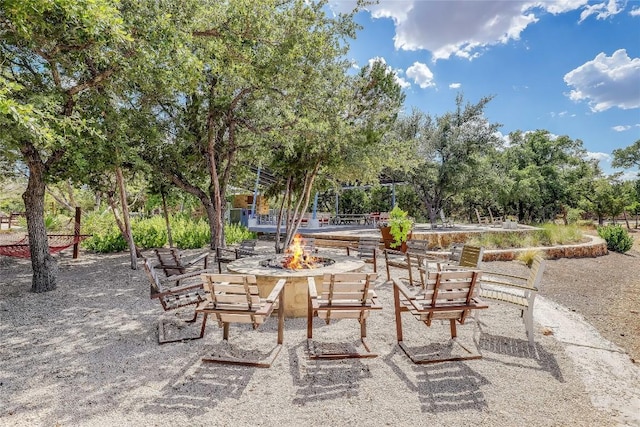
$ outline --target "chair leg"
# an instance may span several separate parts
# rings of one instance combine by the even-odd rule
[[[402,323],[401,318],[401,311],[400,300],[399,289],[394,285],[393,287],[395,315],[396,330],[397,340],[399,344],[403,341]]]
[[[285,321],[284,310],[285,306],[284,305],[285,298],[284,297],[284,287],[279,295],[278,322],[278,334],[277,343],[282,346],[284,336],[283,332],[284,328],[284,319]]]
[[[529,308],[524,311],[523,319],[525,326],[527,336],[530,346],[535,346],[534,339],[533,313],[533,311]]]
[[[199,339],[203,338],[207,319],[207,315],[204,314],[201,326],[199,335],[195,336],[176,338],[178,339],[167,340],[165,331],[164,322],[160,318],[158,325],[158,343],[162,345],[163,344],[193,340]],[[185,323],[193,323],[197,317],[199,313],[196,312],[193,320],[185,321]]]

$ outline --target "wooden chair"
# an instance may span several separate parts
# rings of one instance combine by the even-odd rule
[[[258,253],[254,250],[258,239],[249,239],[241,242],[238,248],[222,248],[220,247],[216,248],[216,258],[218,265],[218,273],[221,274],[222,272],[222,264],[225,263],[225,264],[244,257],[258,255]]]
[[[477,208],[474,208],[478,223],[478,224],[483,225],[487,225],[491,224],[491,220],[490,217],[486,216],[481,216]]]
[[[145,259],[143,265],[146,273],[150,281],[150,297],[159,301],[164,311],[170,311],[183,307],[197,304],[205,300],[205,294],[200,276],[201,272],[199,271],[179,275],[175,275],[165,278],[160,278],[156,267],[149,259]],[[167,339],[164,320],[160,319],[158,325],[158,340],[159,344],[203,338],[202,332],[200,335],[173,339]],[[195,312],[191,319],[184,321],[186,323],[192,323],[196,321],[199,313]],[[182,285],[175,286],[181,281],[184,281]]]
[[[489,215],[491,223],[494,227],[498,227],[502,226],[503,220],[503,216],[494,216],[490,208],[488,208]]]
[[[420,279],[422,284],[426,283],[426,275],[428,271],[465,270],[480,270],[483,254],[483,248],[477,246],[456,244],[452,246],[451,251],[446,260],[438,259],[433,259],[431,255],[427,255],[427,258],[419,257],[417,262],[420,275]]]
[[[379,238],[373,237],[361,237],[358,241],[357,247],[353,247],[347,246],[346,248],[347,252],[347,256],[354,256],[361,259],[366,262],[373,264],[373,268],[374,272],[377,272],[377,253],[379,250],[380,242]]]
[[[230,323],[238,323],[251,324],[255,330],[270,317],[274,309],[278,309],[277,346],[272,349],[267,357],[261,360],[243,358],[230,355],[215,355],[201,359],[206,362],[245,365],[257,367],[270,367],[280,351],[283,342],[284,310],[278,307],[284,307],[284,290],[286,279],[279,280],[267,298],[260,298],[255,275],[221,274],[201,274],[207,299],[198,305],[196,312],[204,314],[201,333],[204,334],[208,316],[214,316],[219,326],[223,328],[223,341],[228,342]]]
[[[395,279],[393,288],[395,309],[396,329],[398,344],[411,360],[417,364],[433,363],[443,361],[465,360],[481,358],[479,351],[473,352],[458,342],[456,323],[464,324],[471,310],[484,309],[488,307],[477,298],[477,291],[476,284],[482,272],[475,270],[457,270],[455,271],[446,271],[428,272],[425,286],[417,290],[408,288],[402,281]],[[452,343],[459,345],[469,355],[463,356],[453,356],[442,358],[432,358],[415,355],[404,343],[401,313],[409,311],[415,318],[430,327],[433,320],[449,320]]]
[[[203,268],[207,270],[208,264],[209,252],[203,252],[192,259],[188,261],[183,258],[182,252],[174,248],[158,248],[153,250],[159,264],[158,267],[162,269],[167,277],[175,275],[184,274],[192,267],[203,261]]]
[[[443,227],[446,228],[450,228],[454,226],[453,221],[452,223],[451,219],[446,217],[443,209],[441,208],[439,211],[439,216]]]
[[[382,308],[373,289],[373,283],[377,277],[377,273],[344,273],[340,274],[324,274],[319,290],[313,276],[308,278],[308,300],[307,333],[309,353],[309,357],[313,359],[326,358],[334,359],[351,358],[376,357],[365,341],[366,335],[366,320],[371,310],[377,310]],[[357,319],[360,324],[361,341],[367,353],[342,351],[336,352],[321,352],[313,341],[313,317],[318,317],[325,320],[327,326],[332,319]]]
[[[484,299],[512,305],[520,309],[523,320],[525,325],[527,337],[530,345],[534,347],[533,309],[536,296],[541,286],[542,278],[545,266],[545,260],[539,255],[534,258],[528,277],[524,277],[490,272],[485,273],[481,281],[481,287],[480,296]]]
[[[439,269],[453,269],[457,268],[480,269],[481,264],[482,262],[484,249],[481,247],[469,245],[465,244],[466,245],[454,245],[452,248],[451,255],[448,261],[439,264]]]
[[[414,273],[413,269],[419,267],[418,258],[419,256],[427,254],[429,251],[429,243],[427,240],[417,239],[407,239],[407,251],[403,253],[403,252],[391,249],[384,249],[386,271],[387,275],[387,281],[391,281],[390,271],[390,267],[393,267],[408,271],[408,281],[413,285]]]

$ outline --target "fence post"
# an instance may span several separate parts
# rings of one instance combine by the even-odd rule
[[[78,254],[80,238],[80,230],[81,212],[81,208],[77,206],[75,209],[74,235],[73,255],[73,259],[78,259]]]

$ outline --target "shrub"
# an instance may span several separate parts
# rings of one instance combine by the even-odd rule
[[[208,222],[202,219],[194,220],[184,216],[176,216],[171,222],[173,240],[176,247],[183,249],[199,249],[209,244],[210,240],[210,232]]]
[[[244,240],[255,239],[257,234],[248,230],[250,229],[239,224],[225,224],[225,241],[227,245],[238,243]]]
[[[601,237],[607,242],[607,248],[612,251],[624,253],[630,250],[633,245],[633,239],[624,228],[618,225],[609,225],[597,228],[598,234]]]
[[[92,232],[92,237],[87,239],[82,242],[82,246],[87,249],[97,252],[104,253],[117,252],[125,250],[127,248],[127,244],[125,240],[122,236],[117,226],[111,224],[111,226]]]
[[[160,215],[145,219],[137,220],[132,223],[132,231],[136,245],[143,249],[163,247],[168,241],[166,226],[163,218]]]

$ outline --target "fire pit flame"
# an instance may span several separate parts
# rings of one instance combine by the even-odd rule
[[[331,258],[319,257],[313,256],[305,245],[305,241],[300,235],[296,235],[292,244],[285,250],[285,255],[260,261],[260,265],[264,267],[297,271],[298,270],[313,269],[325,267],[335,264],[335,260]]]
[[[296,234],[294,237],[293,242],[285,252],[286,255],[282,261],[282,267],[288,269],[296,270],[303,269],[312,269],[317,267],[316,258],[310,254],[308,250],[305,250],[304,240],[300,234]]]

